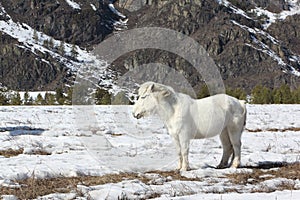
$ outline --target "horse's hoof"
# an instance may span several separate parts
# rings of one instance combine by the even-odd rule
[[[224,169],[228,167],[224,165],[223,165],[219,165],[215,168],[218,169]]]
[[[232,165],[229,167],[235,169],[240,167],[239,163],[238,165]]]
[[[231,164],[230,168],[239,168],[240,166],[240,162],[235,162],[235,161]]]
[[[181,171],[190,171],[192,169],[189,167],[184,167],[186,168],[181,168],[180,172]]]

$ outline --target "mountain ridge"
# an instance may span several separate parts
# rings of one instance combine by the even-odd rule
[[[258,0],[248,1],[202,0],[140,1],[130,1],[136,3],[134,8],[124,1],[120,0],[116,2],[91,0],[87,1],[77,0],[73,1],[79,6],[75,8],[63,0],[34,0],[30,1],[12,0],[3,0],[0,5],[0,24],[8,23],[10,19],[24,30],[32,28],[31,38],[34,38],[34,34],[38,35],[40,42],[27,43],[32,39],[22,40],[12,37],[13,31],[8,34],[9,27],[0,26],[0,71],[1,83],[11,89],[18,90],[50,90],[67,85],[72,85],[78,67],[85,62],[90,62],[93,57],[89,54],[90,50],[115,32],[134,28],[155,26],[173,29],[189,36],[199,42],[214,60],[219,69],[227,87],[240,87],[250,91],[256,84],[262,84],[272,88],[288,83],[292,89],[300,85],[300,51],[299,46],[300,18],[297,12],[299,1],[294,0],[286,1],[262,1]],[[203,81],[201,76],[195,75],[186,62],[167,52],[148,50],[143,50],[126,54],[113,63],[112,69],[123,74],[128,70],[144,64],[158,61],[179,71],[183,71],[185,77],[195,89],[199,89]],[[128,17],[128,24],[122,22],[121,17],[112,12],[108,5],[115,5],[119,11]],[[55,44],[53,48],[42,51],[45,41]],[[285,18],[272,19],[264,13],[274,13]],[[33,51],[30,50],[35,43],[41,45]],[[71,56],[72,48],[76,50],[75,55]],[[288,16],[288,10],[293,11],[293,15]],[[282,31],[282,27],[289,31]],[[264,7],[263,12],[258,10]],[[63,51],[58,48],[63,46]]]

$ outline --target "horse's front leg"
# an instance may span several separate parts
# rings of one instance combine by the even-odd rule
[[[180,137],[179,135],[181,150],[182,161],[182,165],[181,169],[182,171],[186,171],[190,170],[188,157],[189,151],[189,147],[190,141],[187,137],[186,135],[181,135]]]
[[[181,148],[179,138],[178,136],[173,136],[174,144],[175,142],[176,152],[179,158],[177,169],[177,170],[181,170],[182,166],[182,161],[183,161],[181,152]]]

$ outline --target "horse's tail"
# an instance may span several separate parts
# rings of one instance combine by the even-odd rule
[[[239,102],[242,108],[243,108],[243,112],[242,115],[244,118],[244,128],[246,124],[247,113],[246,102],[245,100],[239,100]]]

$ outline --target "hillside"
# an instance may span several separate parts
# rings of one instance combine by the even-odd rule
[[[214,60],[219,68],[226,85],[232,87],[241,87],[249,90],[255,85],[260,83],[272,88],[277,87],[284,83],[287,83],[294,87],[299,84],[300,67],[299,46],[299,24],[300,16],[295,13],[300,13],[299,6],[299,2],[293,1],[286,3],[280,3],[283,1],[217,1],[213,0],[203,1],[188,1],[175,0],[171,1],[164,1],[165,3],[149,5],[132,24],[132,26],[142,27],[149,26],[156,26],[174,29],[190,36],[200,43]],[[168,65],[174,66],[179,71],[184,70],[186,76],[195,87],[201,78],[194,77],[194,73],[191,73],[184,67],[189,64],[183,60],[175,59],[173,55],[163,52],[149,53],[137,52],[128,59],[128,63],[132,63],[139,65],[144,62],[154,62],[158,59]],[[274,18],[278,16],[278,21]]]
[[[71,1],[59,0],[61,1],[51,0],[24,1],[16,0],[5,0],[0,2],[0,31],[1,37],[0,44],[0,81],[3,85],[15,90],[53,90],[58,87],[62,87],[68,84],[72,84],[75,73],[81,64],[93,60],[92,56],[88,53],[88,49],[102,41],[107,35],[113,32],[115,20],[118,20],[118,16],[114,15],[105,3],[99,4],[97,0],[91,1]]]
[[[88,52],[95,46],[112,34],[125,29],[154,26],[170,28],[190,36],[200,43],[214,60],[219,69],[227,87],[241,87],[249,91],[256,85],[260,83],[272,88],[287,83],[293,88],[300,84],[300,36],[300,14],[300,1],[296,0],[282,1],[278,0],[270,1],[255,0],[251,1],[221,0],[178,0],[128,1],[122,0],[116,1],[104,1],[100,3],[96,0],[83,1],[79,0],[34,0],[30,1],[16,0],[3,0],[0,4],[0,82],[6,87],[16,90],[50,90],[72,84],[75,74],[83,63],[95,62],[95,58]],[[112,69],[122,74],[128,70],[147,63],[158,62],[172,67],[183,74],[194,88],[199,88],[202,82],[200,75],[195,74],[187,62],[181,58],[168,52],[150,49],[132,52],[115,61]],[[123,17],[111,9],[112,2],[120,12],[128,17],[128,24],[122,22]]]

